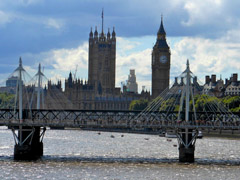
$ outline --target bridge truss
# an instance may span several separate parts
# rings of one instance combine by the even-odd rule
[[[6,109],[0,109],[0,125],[11,126],[23,125],[24,126],[56,127],[76,128],[80,128],[84,129],[90,128],[115,129],[117,128],[129,130],[136,130],[149,131],[156,132],[169,129],[176,129],[187,128],[203,130],[207,129],[208,130],[214,129],[225,130],[240,130],[240,122],[239,113],[231,114],[225,114],[214,112],[189,112],[190,121],[179,120],[178,116],[178,112],[155,111],[149,112],[147,114],[139,116],[141,113],[141,111],[111,111],[89,110],[23,110],[23,121],[20,123],[18,119],[19,115],[19,111],[17,111]],[[192,120],[196,118],[198,120]]]

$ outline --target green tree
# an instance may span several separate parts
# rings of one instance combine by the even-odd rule
[[[239,112],[240,110],[240,96],[226,96],[228,97],[224,97],[222,100],[222,101],[225,105],[227,107],[233,112]]]
[[[143,110],[147,107],[148,103],[148,100],[144,99],[140,99],[138,100],[134,100],[130,103],[129,110]]]
[[[14,97],[16,97],[12,94],[6,93],[0,93],[0,108],[13,108],[14,102]]]

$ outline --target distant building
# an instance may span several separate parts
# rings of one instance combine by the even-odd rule
[[[65,91],[62,90],[61,86],[61,82],[54,84],[50,81],[48,82],[48,86],[45,90],[45,100],[46,108],[57,108],[72,109],[105,110],[128,110],[130,105],[131,101],[142,98],[143,99],[150,99],[150,92],[146,91],[143,91],[138,95],[137,88],[136,78],[134,70],[131,69],[128,82],[128,92],[126,86],[123,87],[123,93],[120,87],[115,87],[116,65],[116,34],[114,29],[111,34],[109,28],[107,34],[104,33],[103,22],[103,15],[102,18],[102,27],[101,32],[99,35],[96,27],[94,33],[90,30],[89,39],[88,80],[83,81],[79,79],[74,79],[70,71],[69,76],[65,81]]]
[[[127,85],[126,84],[127,88],[127,91],[130,92],[138,93],[138,85],[136,81],[136,78],[135,71],[136,70],[132,69],[131,68],[130,73],[128,76]]]
[[[13,76],[9,78],[8,78],[6,82],[6,86],[4,87],[0,87],[0,92],[2,93],[6,93],[15,94],[17,85],[18,77],[14,76]]]
[[[166,33],[164,29],[163,23],[163,19],[161,19],[161,24],[159,29],[157,33],[157,39],[152,51],[152,97],[153,99],[160,95],[166,88],[169,88],[170,71],[171,57],[171,52],[166,40]]]
[[[240,94],[240,81],[238,81],[238,75],[236,72],[234,75],[233,73],[229,81],[227,78],[225,81],[225,90],[224,95],[227,96],[239,96]]]
[[[9,78],[8,79],[6,82],[6,87],[12,87],[16,88],[17,86],[18,77],[14,76],[13,76]]]
[[[224,94],[224,90],[225,84],[224,86],[224,82],[220,77],[220,80],[216,80],[216,76],[214,73],[213,76],[212,74],[210,79],[210,76],[207,76],[205,78],[205,83],[203,87],[203,94],[206,94],[211,96],[222,97]]]
[[[211,75],[211,79],[209,75],[205,77],[205,83],[203,87],[203,92],[201,93],[205,94],[218,97],[231,96],[239,96],[240,94],[240,82],[238,79],[238,75],[239,74],[235,73],[228,79],[226,77],[225,82],[224,82],[221,77],[218,81],[216,78],[216,75]]]
[[[179,83],[178,80],[178,79],[176,76],[175,79],[173,86],[171,87],[169,92],[172,93],[173,93],[179,94],[180,91],[181,93],[185,85],[184,83],[184,79],[182,76]],[[197,82],[197,78],[196,75],[193,79],[193,82],[191,84],[193,90],[193,94],[201,94],[203,89],[203,87]]]

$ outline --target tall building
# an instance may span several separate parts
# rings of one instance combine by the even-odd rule
[[[152,51],[152,98],[155,98],[160,94],[167,88],[169,87],[170,71],[170,60],[171,56],[170,49],[166,41],[166,33],[164,29],[163,23],[163,19],[161,17],[161,24],[157,34],[157,39]]]
[[[130,73],[128,77],[127,84],[127,91],[130,92],[138,93],[138,83],[137,85],[135,71],[134,69],[130,69]]]
[[[18,77],[14,76],[13,76],[9,78],[8,79],[6,82],[6,87],[15,87],[13,88],[17,87],[17,85]]]
[[[71,71],[68,78],[65,81],[65,91],[62,90],[61,85],[61,81],[54,85],[50,80],[48,83],[48,88],[45,88],[45,100],[46,104],[45,108],[50,108],[54,107],[58,109],[64,108],[65,109],[77,109],[100,110],[128,110],[130,104],[132,100],[141,99],[150,99],[150,92],[146,91],[142,91],[139,95],[137,91],[131,92],[127,91],[121,92],[121,88],[115,87],[116,65],[116,34],[114,28],[111,34],[109,28],[107,34],[104,33],[104,29],[103,22],[104,24],[103,11],[102,14],[102,28],[100,34],[98,32],[96,26],[94,33],[91,28],[89,36],[88,80],[83,81],[83,80],[73,78]],[[132,82],[132,74],[131,79]],[[135,79],[136,82],[136,76]]]
[[[98,93],[104,95],[111,94],[114,92],[115,86],[115,82],[116,50],[116,34],[113,27],[113,30],[111,34],[109,28],[108,30],[107,37],[104,33],[104,29],[103,25],[104,21],[103,16],[103,11],[102,14],[102,29],[100,34],[98,36],[97,26],[93,35],[92,28],[89,37],[89,64],[88,79],[90,84],[93,84]]]

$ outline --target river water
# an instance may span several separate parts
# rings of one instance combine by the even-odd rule
[[[44,139],[44,155],[41,159],[34,162],[19,162],[13,160],[13,154],[14,142],[12,132],[4,127],[0,127],[0,179],[54,179],[58,180],[65,179],[74,179],[99,180],[103,179],[118,180],[136,180],[181,179],[214,179],[218,180],[223,179],[239,179],[240,175],[240,140],[235,139],[213,138],[209,138],[205,137],[197,140],[195,154],[196,162],[192,164],[184,163],[178,163],[178,149],[176,139],[168,139],[154,135],[124,134],[120,133],[96,132],[73,130],[47,130]]]

